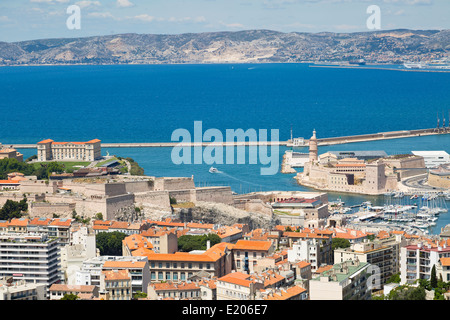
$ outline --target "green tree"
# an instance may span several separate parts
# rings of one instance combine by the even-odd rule
[[[176,198],[172,197],[169,197],[170,203],[171,205],[176,204],[177,204],[177,202]]]
[[[124,233],[117,231],[112,232],[100,232],[96,237],[96,246],[99,250],[101,255],[122,256],[122,241],[127,235]]]
[[[103,214],[101,212],[97,212],[99,213],[96,213],[95,218],[95,220],[103,220]]]
[[[77,295],[73,294],[64,294],[64,296],[59,300],[76,300],[80,298]]]
[[[178,238],[178,247],[179,251],[188,252],[194,250],[206,250],[208,239],[211,247],[216,244],[221,242],[221,238],[215,234],[209,234],[207,235],[196,236],[194,235],[184,235]]]
[[[426,294],[425,290],[422,286],[414,287],[413,287],[406,285],[402,286],[400,286],[390,291],[389,296],[388,295],[389,300],[425,300],[426,296]]]
[[[351,245],[349,240],[341,238],[333,238],[332,241],[332,250],[334,250],[338,248],[347,248]]]
[[[438,281],[436,273],[436,268],[434,264],[431,271],[430,284],[430,285],[432,288],[436,288],[438,285]]]
[[[400,278],[400,273],[395,274],[391,275],[389,279],[385,282],[388,283],[400,283],[401,279]]]
[[[143,292],[139,291],[138,291],[133,295],[133,299],[137,300],[138,299],[143,298],[147,298],[147,294]]]
[[[0,220],[9,220],[14,218],[18,218],[22,217],[23,213],[23,212],[27,211],[28,207],[26,197],[19,202],[12,200],[8,199],[0,210]]]
[[[60,173],[64,172],[64,168],[63,165],[59,164],[60,163],[53,161],[55,162],[52,162],[48,163],[46,170],[47,178],[51,178],[49,177],[53,174],[51,173]]]

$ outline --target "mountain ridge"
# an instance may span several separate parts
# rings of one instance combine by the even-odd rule
[[[159,64],[182,63],[228,63],[319,62],[346,61],[354,59],[363,59],[370,63],[392,63],[406,61],[436,60],[447,56],[450,49],[450,30],[421,30],[401,29],[346,33],[322,32],[317,33],[297,32],[283,32],[265,29],[252,30],[170,34],[148,34],[130,33],[70,38],[57,38],[29,40],[15,42],[0,42],[0,65],[99,64]]]

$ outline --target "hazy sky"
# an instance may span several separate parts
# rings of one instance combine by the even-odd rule
[[[0,0],[0,40],[9,42],[25,40],[62,37],[76,37],[125,33],[147,33],[168,34],[192,32],[225,31],[232,31],[254,29],[268,29],[286,32],[319,32],[323,31],[342,32],[371,31],[366,27],[366,22],[370,15],[366,11],[370,5],[378,5],[381,11],[381,30],[402,28],[417,29],[450,29],[450,0],[188,0],[97,0],[93,1],[57,0]],[[67,29],[66,22],[70,15],[66,12],[69,5],[78,5],[81,9],[81,28],[73,30]]]

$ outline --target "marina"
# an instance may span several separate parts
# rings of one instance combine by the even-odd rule
[[[430,229],[436,225],[440,215],[448,213],[448,205],[447,203],[450,199],[448,192],[442,192],[431,194],[421,194],[407,195],[401,192],[392,192],[384,195],[383,199],[384,205],[374,206],[369,200],[359,204],[346,207],[344,202],[340,198],[329,203],[330,211],[333,215],[342,215],[346,217],[348,223],[353,226],[359,228],[375,228],[406,231],[411,234],[431,234]]]

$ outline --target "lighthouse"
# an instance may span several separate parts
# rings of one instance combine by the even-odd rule
[[[309,161],[312,165],[312,163],[317,163],[318,161],[318,152],[317,141],[316,132],[314,128],[313,135],[309,141]]]

